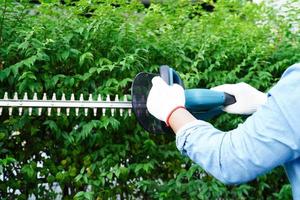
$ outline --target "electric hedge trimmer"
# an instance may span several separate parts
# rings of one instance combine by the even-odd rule
[[[68,101],[64,93],[58,101],[55,92],[50,99],[46,99],[48,95],[44,94],[42,99],[38,99],[36,92],[30,100],[26,92],[21,100],[16,92],[12,98],[9,98],[7,93],[5,93],[3,99],[0,99],[0,115],[7,111],[9,116],[16,115],[14,114],[21,115],[26,112],[29,115],[40,115],[44,114],[43,109],[47,110],[46,114],[50,116],[55,112],[57,116],[60,116],[63,111],[69,117],[71,109],[75,109],[75,115],[78,116],[81,108],[83,110],[85,116],[92,112],[95,117],[99,114],[99,108],[102,115],[105,115],[109,108],[112,116],[114,116],[117,110],[121,117],[126,109],[130,117],[132,110],[141,126],[150,133],[167,133],[172,131],[165,123],[157,119],[150,114],[147,109],[146,104],[147,97],[152,86],[151,79],[159,74],[141,72],[134,78],[131,89],[131,95],[132,101],[128,101],[126,94],[121,101],[117,95],[114,100],[111,100],[109,95],[104,99],[98,94],[96,101],[90,93],[88,100],[85,101],[82,93],[77,101],[73,93]],[[222,107],[232,104],[236,102],[234,96],[221,92],[205,89],[185,89],[186,104],[186,108],[198,119],[206,120],[222,113]],[[184,87],[183,83],[178,74],[171,68],[167,66],[160,66],[160,75],[169,85],[178,84]]]

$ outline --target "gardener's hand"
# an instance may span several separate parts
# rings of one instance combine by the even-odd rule
[[[147,101],[147,108],[150,113],[155,117],[162,121],[166,122],[168,125],[167,119],[176,108],[183,107],[185,106],[185,97],[184,90],[181,86],[177,84],[173,84],[172,86],[169,86],[161,77],[157,76],[152,79],[152,84],[153,84],[148,96]]]
[[[259,91],[251,86],[247,84],[242,82],[243,83],[233,84],[226,84],[211,88],[213,90],[225,92],[234,96],[235,96],[236,102],[234,104],[227,106],[223,109],[226,112],[236,114],[243,114],[248,115],[254,113],[261,105],[265,104],[267,100],[267,96],[266,94]]]

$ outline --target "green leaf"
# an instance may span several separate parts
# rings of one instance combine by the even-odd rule
[[[87,52],[83,54],[80,56],[79,63],[80,67],[81,66],[86,62],[93,61],[94,59],[94,57],[92,53],[91,52]]]
[[[28,164],[24,165],[21,169],[21,172],[28,181],[31,181],[37,178],[37,172],[35,171],[36,169],[35,165],[36,166],[34,163],[30,163],[32,164]]]
[[[113,174],[113,172],[112,174],[111,172],[107,174],[107,178],[110,180],[112,180]]]
[[[56,123],[57,122],[55,122],[52,120],[47,120],[42,124],[47,125],[48,125],[51,130],[56,132],[60,130],[59,129]]]
[[[4,132],[0,132],[0,141],[5,138],[6,134]]]
[[[64,51],[61,53],[61,56],[64,61],[68,59],[70,54],[70,51],[68,50]]]
[[[4,81],[10,74],[11,70],[10,68],[6,68],[6,69],[0,71],[0,81]]]
[[[36,76],[30,71],[24,73],[19,77],[18,81],[20,81],[24,79],[28,79],[37,80]]]
[[[37,56],[35,55],[32,56],[22,61],[22,65],[23,64],[29,68],[31,68],[33,66],[37,59]]]

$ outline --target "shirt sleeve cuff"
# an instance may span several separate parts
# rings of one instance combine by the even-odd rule
[[[201,125],[207,124],[207,122],[200,120],[197,120],[190,122],[186,124],[182,127],[180,128],[176,134],[176,145],[178,149],[181,153],[181,154],[186,155],[184,148],[184,146],[188,137],[192,132],[193,134],[193,129],[194,129]]]

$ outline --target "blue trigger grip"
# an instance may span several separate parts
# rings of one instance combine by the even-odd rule
[[[225,101],[225,93],[208,89],[186,89],[185,91],[186,103],[186,107],[187,109],[195,112],[200,111],[207,111],[214,108],[221,106],[223,106]]]
[[[188,110],[198,119],[205,120],[210,119],[222,113],[222,109],[225,103],[227,97],[225,93],[208,89],[189,89],[185,90],[186,106],[187,110]]]

